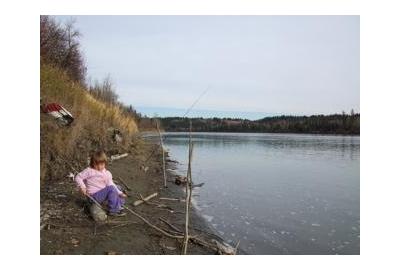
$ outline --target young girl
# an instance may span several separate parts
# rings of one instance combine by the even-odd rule
[[[99,151],[92,155],[90,162],[90,166],[75,176],[75,180],[79,187],[81,191],[85,196],[89,195],[101,204],[102,202],[107,201],[109,210],[109,215],[116,216],[122,216],[126,214],[121,211],[124,203],[124,199],[126,196],[114,183],[112,179],[112,175],[105,167],[107,160],[106,154],[102,151]]]

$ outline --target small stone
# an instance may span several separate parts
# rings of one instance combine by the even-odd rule
[[[80,241],[74,238],[73,239],[72,237],[71,242],[74,246],[78,246],[79,242]]]

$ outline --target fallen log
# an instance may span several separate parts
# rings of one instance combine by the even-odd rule
[[[157,196],[158,195],[157,191],[156,193],[154,193],[146,197],[141,199],[142,200],[138,200],[133,203],[134,206],[137,206],[145,202],[146,202],[151,199]]]

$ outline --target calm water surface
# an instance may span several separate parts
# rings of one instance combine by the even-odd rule
[[[251,254],[359,254],[360,250],[360,138],[351,136],[329,136],[285,134],[192,133],[194,143],[193,178],[194,183],[206,182],[204,186],[196,189],[195,205],[221,236],[234,244],[239,240],[244,251]],[[172,158],[179,161],[178,172],[186,175],[188,149],[188,133],[164,133],[164,140]]]

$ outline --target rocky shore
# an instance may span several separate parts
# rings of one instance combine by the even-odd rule
[[[126,216],[109,218],[105,224],[96,224],[88,213],[86,199],[77,191],[72,178],[67,177],[46,185],[41,190],[41,254],[180,254],[182,240],[168,237],[147,225],[141,220],[128,212]],[[158,145],[141,140],[141,144],[131,148],[128,156],[111,162],[107,167],[111,172],[116,183],[122,184],[121,180],[130,187],[129,196],[126,201],[127,206],[158,227],[171,232],[171,224],[178,230],[184,231],[185,202],[176,200],[165,200],[159,198],[184,198],[184,192],[182,187],[175,184],[176,175],[172,171],[176,163],[168,158],[167,167],[167,189],[163,185],[162,158]],[[188,254],[217,254],[216,250],[204,244],[222,241],[192,206],[190,214],[190,228],[191,233],[206,240],[206,243],[200,243],[196,241],[189,241]],[[143,203],[137,206],[132,205],[135,201],[154,193],[158,194],[147,203]]]

